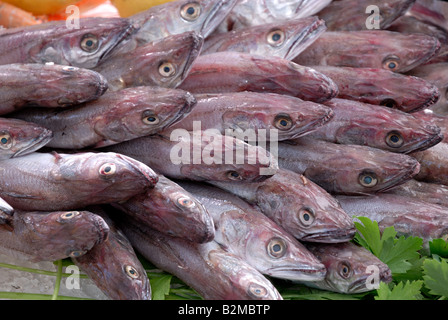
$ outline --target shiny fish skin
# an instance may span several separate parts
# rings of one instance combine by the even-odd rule
[[[151,300],[151,287],[145,270],[138,258],[130,242],[123,233],[107,215],[107,211],[100,208],[89,208],[88,209],[104,219],[109,228],[109,233],[107,239],[100,244],[96,244],[93,248],[83,255],[79,257],[71,257],[72,260],[96,285],[104,293],[112,300]]]
[[[69,66],[37,64],[33,63],[25,64],[16,64],[0,65],[0,115],[11,113],[16,110],[31,106],[36,106],[50,108],[61,108],[71,106],[93,100],[98,98],[105,93],[108,88],[108,84],[106,79],[98,73],[91,70]]]
[[[334,244],[306,244],[306,246],[325,266],[327,270],[326,278],[322,281],[316,282],[304,282],[305,285],[318,288],[322,290],[328,290],[341,293],[353,294],[371,291],[366,285],[372,276],[372,271],[371,267],[377,267],[379,272],[376,285],[379,285],[379,281],[386,283],[392,282],[392,276],[391,271],[388,266],[366,249],[351,242]]]
[[[440,127],[427,121],[401,111],[380,106],[366,104],[355,101],[340,99],[334,99],[324,104],[331,108],[335,114],[332,120],[327,124],[310,133],[309,137],[335,143],[361,145],[368,146],[391,152],[408,154],[413,152],[425,150],[441,142],[444,137]]]
[[[4,29],[0,31],[0,64],[25,63],[43,63],[52,62],[56,64],[74,66],[82,68],[93,68],[102,61],[107,58],[109,53],[115,49],[118,44],[132,33],[135,32],[135,28],[128,19],[122,18],[98,18],[84,18],[80,19],[80,29],[71,29],[67,28],[65,20],[46,23],[22,28]]]
[[[223,136],[216,132],[199,131],[194,133],[183,131],[178,135],[174,130],[171,137],[164,137],[157,135],[139,138],[112,146],[106,148],[106,150],[124,154],[146,164],[157,172],[169,178],[202,181],[211,180],[239,182],[243,181],[264,181],[274,174],[278,166],[274,157],[263,148],[251,145],[231,136]],[[233,161],[226,161],[226,155],[232,155]],[[173,163],[171,156],[175,156],[174,160],[180,163]],[[265,174],[261,169],[269,171]],[[242,161],[237,164],[237,158]],[[244,156],[239,157],[244,151]],[[212,157],[211,151],[215,151]]]
[[[441,95],[438,88],[432,83],[420,78],[401,74],[382,69],[360,68],[321,66],[313,66],[314,69],[328,76],[337,84],[339,91],[337,98],[357,101],[370,104],[388,106],[409,113],[432,107],[438,100]]]
[[[157,267],[176,276],[193,289],[204,299],[209,300],[282,300],[281,296],[273,285],[263,275],[240,258],[224,250],[214,241],[202,244],[186,241],[179,238],[170,237],[156,231],[136,225],[129,220],[119,220],[118,224],[131,242],[136,250]]]
[[[355,229],[352,220],[343,210],[337,201],[323,189],[303,176],[281,168],[275,175],[264,182],[252,183],[242,183],[234,184],[222,182],[209,182],[212,184],[233,194],[258,207],[264,214],[297,239],[302,241],[333,243],[349,241],[354,237]]]
[[[448,186],[440,184],[424,182],[412,179],[399,186],[393,188],[386,193],[392,194],[410,197],[427,202],[446,207],[448,207]]]
[[[115,91],[129,87],[144,86],[157,86],[169,88],[176,88],[184,81],[196,59],[199,55],[204,42],[203,37],[193,32],[188,32],[180,34],[174,35],[143,45],[129,52],[118,52],[113,54],[107,59],[95,68],[93,69],[102,74],[108,81],[110,90]]]
[[[290,170],[303,175],[330,193],[335,194],[345,194],[349,195],[368,194],[382,192],[407,181],[419,173],[420,163],[410,156],[386,151],[366,146],[337,144],[304,137],[297,139],[292,143],[280,142],[278,148],[278,159],[280,167]]]
[[[422,151],[416,152],[409,155],[413,157],[420,163],[420,171],[414,178],[419,181],[443,184],[448,186],[448,143],[442,142],[429,149]]]
[[[189,91],[194,94],[201,93],[218,93],[247,91],[258,92],[268,92],[288,95],[319,103],[328,100],[337,96],[338,90],[337,86],[331,79],[311,68],[302,66],[280,57],[270,57],[238,52],[219,52],[211,54],[202,55],[197,58],[189,74],[179,88]]]
[[[168,136],[173,130],[181,128],[190,131],[194,131],[194,121],[200,121],[202,127],[217,129],[224,135],[228,129],[236,133],[250,130],[257,135],[261,133],[260,129],[267,130],[267,139],[271,138],[270,134],[271,130],[276,130],[278,140],[292,139],[307,134],[328,123],[334,117],[331,108],[308,101],[289,96],[271,93],[243,92],[231,92],[233,93],[209,94],[194,94],[197,103],[193,110],[184,119],[164,130],[162,134]],[[287,124],[283,126],[281,121],[286,121]]]
[[[158,181],[154,188],[147,190],[145,193],[137,195],[123,202],[116,203],[112,203],[112,206],[130,216],[135,220],[156,230],[172,237],[179,237],[193,242],[202,243],[211,241],[214,237],[215,232],[212,218],[203,204],[187,191],[178,184],[163,176],[159,175]]]
[[[247,203],[236,196],[216,187],[187,183],[180,183],[183,187],[194,195],[207,209],[215,222],[215,241],[232,253],[242,258],[263,274],[278,278],[292,280],[322,280],[326,273],[325,268],[304,246],[267,217]]]
[[[326,29],[324,21],[316,17],[309,17],[301,19],[289,20],[258,26],[249,27],[242,29],[214,35],[207,38],[203,46],[202,54],[226,51],[233,51],[270,56],[278,56],[287,60],[291,60],[297,56],[319,37]]]
[[[97,100],[68,109],[54,111],[38,109],[37,108],[25,110],[11,114],[11,117],[21,119],[41,125],[53,131],[53,139],[46,145],[52,148],[71,149],[82,149],[87,147],[96,148],[104,147],[143,136],[152,135],[179,121],[189,113],[196,104],[196,100],[193,95],[183,90],[146,86],[142,87],[129,88],[114,92],[108,92]],[[151,123],[148,119],[154,119]]]
[[[8,230],[0,225],[0,251],[24,260],[35,262],[44,261],[54,261],[71,257],[80,256],[84,254],[93,247],[105,241],[109,233],[109,228],[105,221],[100,217],[88,211],[66,211],[44,212],[30,212],[16,211],[11,222],[12,230]]]
[[[4,224],[9,225],[11,224],[13,213],[14,215],[14,208],[9,205],[6,201],[1,198],[0,199],[0,227]]]
[[[45,145],[49,143],[53,136],[52,131],[36,124],[18,119],[0,118],[0,160],[8,159],[26,155],[31,153],[41,148]]]
[[[406,35],[401,33],[383,30],[371,30],[367,31],[326,31],[319,38],[297,57],[292,61],[305,66],[325,65],[332,66],[338,66],[360,68],[382,68],[391,71],[402,73],[412,70],[414,68],[427,62],[435,55],[440,48],[440,43],[436,38],[421,34]]]
[[[6,160],[0,161],[0,196],[13,207],[20,210],[35,211],[75,210],[81,206],[123,201],[154,186],[157,181],[157,176],[150,168],[135,160],[125,156],[114,153],[81,153],[73,154],[41,153],[33,153],[28,155]]]

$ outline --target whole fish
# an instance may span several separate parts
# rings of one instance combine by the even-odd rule
[[[35,108],[24,110],[11,114],[12,117],[38,124],[53,131],[53,138],[47,145],[48,147],[66,149],[98,148],[145,136],[154,134],[179,121],[189,113],[196,104],[196,100],[193,95],[182,90],[157,87],[144,86],[140,87],[129,88],[118,91],[108,92],[97,100],[68,109],[52,111]]]
[[[215,225],[215,241],[232,253],[242,258],[263,274],[278,278],[292,280],[322,280],[325,275],[326,271],[322,264],[299,242],[292,236],[281,228],[273,221],[244,201],[236,196],[218,188],[201,184],[181,183],[183,187],[194,195],[205,206],[212,217]]]
[[[208,182],[235,195],[240,197],[249,203],[257,206],[264,214],[297,239],[303,241],[332,243],[349,241],[353,238],[355,231],[353,221],[344,211],[336,200],[323,189],[303,176],[281,168],[274,176],[263,182],[251,183],[244,183]]]
[[[7,114],[19,109],[31,106],[54,108],[61,108],[75,105],[96,99],[105,93],[108,87],[107,80],[98,73],[91,70],[69,66],[46,64],[34,64],[36,63],[22,64],[14,64],[0,65],[0,110],[0,114]]]
[[[66,211],[44,212],[28,212],[16,210],[12,218],[12,231],[0,226],[0,251],[6,254],[20,259],[34,262],[45,261],[54,261],[71,257],[78,257],[84,254],[90,250],[95,246],[105,241],[109,233],[109,228],[105,221],[97,215],[87,211]]]
[[[312,243],[306,244],[306,247],[325,265],[327,272],[325,279],[321,281],[309,282],[302,282],[308,286],[340,293],[353,294],[371,291],[379,287],[380,282],[388,283],[392,281],[392,276],[391,271],[388,266],[380,260],[368,250],[351,242],[346,242],[335,244],[324,244]],[[378,273],[374,274],[375,270]]]
[[[129,19],[121,18],[96,18],[79,18],[79,27],[75,25],[68,27],[69,21],[61,20],[20,28],[4,29],[0,31],[0,64],[25,63],[44,63],[51,62],[61,65],[67,65],[85,68],[93,68],[108,57],[109,53],[114,50],[119,43],[134,32],[136,28]]]
[[[344,67],[322,66],[313,66],[314,69],[328,76],[337,84],[339,91],[337,98],[358,101],[365,103],[384,106],[393,108],[410,113],[432,107],[438,100],[441,95],[438,88],[435,84],[420,78],[401,74],[382,69]]]
[[[448,185],[448,143],[442,142],[429,149],[422,151],[416,152],[409,155],[413,157],[420,163],[420,171],[415,177],[416,180],[426,182],[436,183],[441,184]]]
[[[424,182],[412,179],[399,186],[393,188],[388,191],[389,194],[392,194],[410,197],[427,202],[446,207],[448,207],[448,186],[440,184]]]
[[[393,226],[398,235],[419,237],[423,239],[423,246],[427,249],[428,242],[434,239],[442,238],[447,239],[448,231],[448,212],[447,208],[416,199],[411,197],[383,193],[371,196],[336,196],[336,197],[346,212],[353,216],[361,216],[368,217],[370,220],[377,221],[381,231],[385,228]]]
[[[440,127],[423,119],[417,117],[400,111],[399,110],[342,99],[334,99],[324,104],[333,110],[335,115],[331,121],[308,135],[312,138],[340,144],[351,144],[368,146],[391,152],[408,154],[413,152],[425,150],[441,142],[444,137]]]
[[[258,26],[274,22],[278,22],[290,19],[298,19],[314,15],[329,4],[332,0],[244,0],[238,0],[237,3],[221,24],[217,28],[216,32],[223,33],[234,30],[236,30],[251,26]]]
[[[204,299],[209,300],[282,300],[281,295],[268,279],[241,258],[224,250],[214,241],[202,244],[187,241],[180,238],[172,237],[143,226],[132,223],[131,219],[119,219],[118,225],[129,239],[136,250],[157,267],[176,276],[193,289]]]
[[[195,126],[195,122],[200,122],[201,126],[207,129],[217,129],[223,134],[229,131],[233,132],[235,136],[243,140],[253,141],[266,130],[266,139],[274,138],[280,140],[292,139],[307,134],[328,123],[333,117],[333,111],[328,107],[312,102],[289,96],[271,93],[243,92],[232,92],[217,94],[195,94],[197,104],[186,117],[177,123],[172,125],[161,133],[168,136],[173,130],[182,129],[193,131]],[[238,135],[246,133],[249,137],[245,138]],[[270,135],[275,129],[275,137]]]
[[[71,258],[75,265],[93,281],[100,290],[113,300],[151,300],[151,289],[147,273],[138,258],[130,242],[123,233],[108,216],[106,210],[99,208],[89,208],[90,210],[105,220],[109,228],[109,233],[107,239],[101,243],[96,245],[90,250],[82,256]]]
[[[415,0],[397,0],[377,1],[373,2],[369,0],[341,0],[337,1],[333,1],[318,13],[319,17],[324,19],[329,30],[336,31],[349,31],[368,30],[374,28],[377,23],[377,29],[384,30],[394,22],[398,18],[404,15],[409,8],[417,1]],[[372,13],[378,14],[379,21],[366,21]],[[376,8],[368,11],[371,5],[375,5]],[[372,18],[375,19],[374,15]]]
[[[278,159],[280,167],[290,170],[303,175],[330,193],[351,195],[384,192],[393,187],[401,184],[416,176],[420,168],[419,162],[409,155],[394,153],[366,146],[352,145],[344,145],[303,137],[290,143],[280,142],[278,148]]]
[[[440,42],[434,37],[421,34],[412,34],[412,35],[383,30],[370,30],[366,31],[326,31],[312,44],[292,61],[305,66],[314,66],[318,65],[329,66],[339,66],[359,68],[371,68],[384,69],[395,72],[404,73],[414,68],[427,62],[437,53],[440,48]]]
[[[247,91],[258,92],[268,92],[288,95],[315,102],[322,102],[337,96],[338,90],[337,86],[330,78],[311,68],[302,66],[280,57],[270,57],[238,52],[219,52],[211,54],[202,55],[197,58],[190,72],[179,88],[195,93],[218,93]]]
[[[12,217],[14,213],[15,210],[4,200],[1,197],[0,199],[0,225],[11,225]]]
[[[189,132],[181,129],[172,132],[169,138],[157,135],[138,138],[112,146],[106,148],[106,150],[126,155],[146,164],[157,172],[169,178],[200,181],[209,180],[241,182],[242,181],[260,181],[265,180],[274,174],[278,168],[275,157],[260,146],[254,146],[228,135],[222,135],[218,132],[200,131]]]
[[[134,50],[122,52],[116,52],[93,69],[105,77],[108,81],[110,90],[115,91],[129,87],[144,86],[156,86],[174,88],[179,86],[189,73],[192,65],[200,53],[204,42],[203,37],[193,32],[187,32],[185,33],[169,36],[138,47]]]
[[[157,175],[150,168],[139,162],[126,156],[114,153],[81,153],[73,154],[41,153],[37,152],[21,157],[0,161],[0,196],[14,208],[26,211],[35,211],[75,210],[81,206],[123,201],[152,187],[157,183]]]
[[[26,155],[39,149],[50,142],[53,136],[52,131],[36,124],[18,119],[0,118],[0,160],[2,160]]]
[[[214,237],[215,232],[213,220],[204,205],[199,201],[190,193],[178,184],[163,176],[159,175],[157,183],[154,188],[148,190],[144,193],[135,196],[123,202],[116,203],[112,203],[113,206],[140,223],[148,226],[153,229],[173,237],[178,237],[195,242],[202,243],[211,241]]]
[[[308,17],[300,19],[293,19],[266,24],[258,26],[254,26],[219,34],[212,35],[206,39],[202,52],[202,54],[206,54],[215,52],[230,51],[244,52],[249,53],[270,56],[278,56],[287,60],[291,60],[297,56],[319,37],[326,29],[325,22],[317,17]]]

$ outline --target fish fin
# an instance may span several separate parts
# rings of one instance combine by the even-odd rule
[[[41,197],[31,195],[19,194],[14,193],[10,192],[3,192],[2,194],[6,195],[13,198],[24,199],[42,200],[44,199]]]
[[[56,163],[62,159],[62,158],[56,151],[52,151],[51,153],[54,157],[55,159],[55,163]]]

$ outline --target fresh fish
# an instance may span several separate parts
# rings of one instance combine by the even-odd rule
[[[338,66],[360,68],[369,68],[384,69],[395,72],[404,73],[414,68],[427,62],[437,53],[440,48],[440,42],[434,37],[421,34],[412,34],[412,35],[383,30],[370,30],[368,31],[326,31],[312,44],[297,57],[292,61],[305,66],[314,66],[318,65],[329,66]]]
[[[47,145],[48,147],[66,149],[98,148],[118,143],[140,137],[154,134],[179,121],[189,113],[196,104],[196,100],[193,95],[184,90],[145,86],[141,87],[129,88],[114,92],[108,92],[97,100],[68,109],[54,111],[35,108],[24,110],[11,114],[12,117],[38,124],[53,131],[53,138]]]
[[[172,88],[178,87],[187,76],[193,63],[199,55],[204,41],[201,36],[193,32],[187,32],[181,34],[173,35],[141,46],[131,51],[119,52],[113,54],[94,69],[96,71],[102,74],[108,81],[110,90],[115,91],[129,87],[144,86],[156,86]]]
[[[112,300],[151,300],[151,287],[145,270],[138,258],[130,242],[123,233],[107,215],[107,211],[100,208],[89,208],[90,210],[105,220],[109,228],[109,233],[107,239],[101,243],[96,245],[84,255],[77,257],[72,257],[72,261],[96,284],[96,286]]]
[[[292,139],[306,134],[328,123],[333,117],[333,111],[328,107],[312,102],[289,96],[271,93],[243,92],[233,92],[218,94],[196,94],[197,105],[192,110],[184,119],[164,130],[162,134],[168,136],[170,132],[177,129],[194,130],[195,122],[200,122],[202,127],[217,129],[224,135],[228,131],[234,132],[235,136],[247,141],[256,140],[256,138],[248,135],[261,136],[266,129],[266,139],[274,138],[280,140]],[[247,132],[248,138],[238,136]],[[275,137],[271,137],[271,132],[275,129]]]
[[[292,280],[322,280],[326,274],[326,270],[320,262],[298,241],[274,222],[240,198],[221,189],[201,184],[181,183],[183,187],[194,195],[205,206],[212,217],[215,225],[215,241],[232,253],[242,258],[263,274],[277,278]]]
[[[448,30],[448,4],[445,3],[445,1],[433,0],[417,0],[415,4],[408,10],[407,15],[414,17],[422,21],[429,23],[445,30]]]
[[[280,142],[278,148],[278,159],[280,167],[290,170],[303,175],[330,193],[351,195],[383,192],[407,181],[419,173],[420,166],[419,162],[409,155],[394,153],[366,146],[337,144],[305,137],[296,140],[292,143]]]
[[[329,77],[337,84],[339,91],[337,98],[359,101],[365,103],[386,106],[410,113],[432,107],[438,100],[441,95],[438,88],[435,84],[418,77],[409,76],[382,69],[342,67],[324,66],[313,66],[313,68]]]
[[[369,0],[341,0],[337,1],[333,1],[317,14],[325,21],[329,30],[336,31],[349,31],[368,30],[374,27],[373,23],[371,25],[366,21],[373,12],[366,11],[371,5],[375,5],[378,9],[379,21],[373,21],[378,24],[380,30],[384,30],[394,22],[398,18],[404,15],[409,8],[417,1],[415,0],[398,0],[376,1],[373,2]]]
[[[362,216],[367,217],[373,221],[377,221],[381,232],[384,228],[393,226],[398,235],[411,236],[423,238],[425,248],[430,240],[441,238],[448,239],[448,212],[447,208],[409,197],[383,193],[370,196],[336,196],[336,197],[346,212],[352,216]]]
[[[12,220],[12,216],[13,216],[15,210],[4,200],[1,197],[0,200],[0,228],[2,224],[3,225],[10,225]]]
[[[241,182],[242,181],[260,181],[265,180],[274,174],[278,168],[275,157],[261,147],[251,145],[231,136],[222,135],[215,131],[198,131],[190,132],[183,130],[173,131],[170,137],[165,137],[158,135],[143,137],[125,142],[106,148],[106,150],[127,155],[147,165],[159,173],[169,178],[200,181],[209,180]]]
[[[51,62],[61,65],[67,65],[91,69],[107,58],[110,52],[123,40],[135,31],[135,26],[127,18],[96,18],[83,18],[79,20],[79,28],[68,28],[65,20],[57,21],[20,28],[4,29],[0,31],[0,64],[27,63],[44,63]]]
[[[297,239],[303,241],[332,243],[349,241],[354,237],[355,229],[352,220],[342,209],[336,200],[323,189],[303,176],[281,168],[275,175],[264,182],[252,183],[240,183],[234,184],[223,182],[210,182],[210,183],[235,195],[240,197],[249,203],[257,206],[264,214]]]
[[[441,130],[441,135],[443,135],[443,139],[442,142],[447,142],[448,140],[448,114],[446,115],[442,114],[438,114],[434,112],[431,110],[423,110],[412,115],[418,120],[423,121],[431,125],[438,126]]]
[[[416,180],[426,182],[436,183],[441,184],[448,185],[448,143],[442,142],[429,149],[422,151],[417,152],[410,154],[413,157],[420,163],[420,171],[415,177]]]
[[[26,155],[39,149],[50,142],[53,135],[51,131],[34,123],[29,122],[17,119],[0,118],[0,160],[2,160]]]
[[[446,207],[448,207],[448,186],[440,184],[424,182],[411,179],[403,184],[394,188],[389,190],[388,193],[398,195],[410,197],[427,202]]]
[[[71,106],[97,99],[104,94],[108,87],[107,80],[98,73],[91,70],[69,66],[46,64],[38,64],[31,63],[27,64],[9,64],[0,66],[0,106],[0,114],[6,114],[29,106],[33,106],[55,108],[59,108]]]
[[[202,53],[203,54],[226,51],[235,51],[270,56],[278,56],[287,60],[291,60],[297,56],[319,37],[326,29],[325,22],[317,17],[308,17],[300,19],[288,20],[257,26],[248,27],[243,29],[212,35],[206,39]]]
[[[392,276],[391,271],[388,266],[366,249],[351,242],[334,244],[306,244],[306,246],[325,266],[327,270],[326,278],[322,281],[310,282],[302,282],[308,286],[340,293],[353,294],[371,291],[378,287],[381,282],[388,283],[392,281]]]
[[[337,86],[331,79],[311,68],[302,66],[280,57],[270,57],[238,52],[219,52],[200,56],[196,60],[190,72],[179,88],[195,93],[218,93],[247,91],[258,92],[268,92],[288,95],[315,102],[322,102],[337,96],[338,90]]]
[[[242,259],[224,250],[214,241],[202,244],[187,241],[179,238],[171,237],[141,225],[136,225],[129,219],[120,219],[118,224],[131,242],[136,250],[157,267],[176,276],[193,289],[204,299],[209,300],[282,300],[281,295],[268,279]]]
[[[425,150],[441,142],[444,136],[440,127],[425,120],[403,112],[381,106],[371,105],[349,100],[341,99],[333,99],[325,104],[333,109],[335,115],[329,123],[317,129],[308,136],[317,139],[335,143],[363,145],[391,152],[408,154],[413,152]]]
[[[0,161],[0,196],[14,208],[26,211],[41,211],[74,210],[82,206],[122,201],[153,187],[157,182],[157,176],[150,168],[139,162],[126,156],[114,153],[92,153],[60,154],[54,153],[35,153],[11,159]]]
[[[54,261],[71,257],[78,257],[84,254],[97,245],[105,241],[109,233],[109,227],[103,219],[95,214],[87,211],[66,211],[44,212],[28,212],[16,210],[12,218],[11,226],[12,230],[0,226],[0,251],[5,254],[25,260],[34,262],[45,261]]]
[[[225,19],[218,27],[216,32],[223,33],[230,31],[252,26],[258,26],[270,23],[284,21],[290,19],[298,19],[315,15],[317,13],[331,2],[331,0],[238,0],[237,3]]]
[[[211,241],[214,237],[215,230],[213,221],[209,213],[202,203],[196,199],[193,195],[183,188],[178,184],[163,176],[159,175],[158,181],[154,188],[147,190],[145,193],[134,196],[126,201],[113,204],[111,205],[130,216],[135,220],[142,224],[146,225],[153,229],[173,237],[178,237],[195,242],[202,243]]]

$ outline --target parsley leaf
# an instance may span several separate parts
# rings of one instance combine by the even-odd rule
[[[433,295],[437,295],[441,296],[448,297],[448,263],[446,259],[440,258],[442,259],[426,259],[423,264],[424,275],[423,277],[425,285],[428,289],[430,289],[429,293]]]
[[[395,285],[391,285],[392,290],[389,285],[383,282],[381,282],[377,291],[378,296],[373,297],[377,300],[418,300],[423,298],[420,293],[423,283],[422,279],[421,280],[413,281],[400,282]]]

